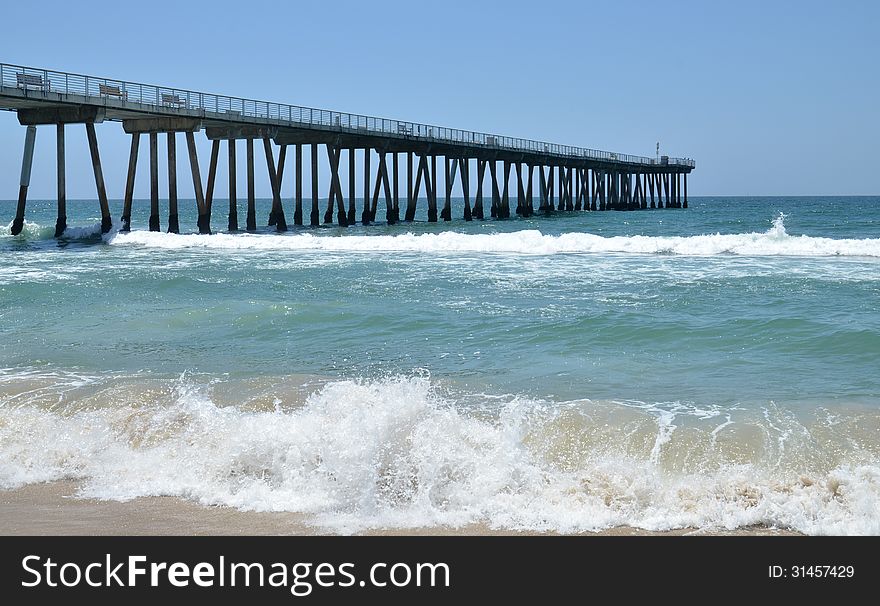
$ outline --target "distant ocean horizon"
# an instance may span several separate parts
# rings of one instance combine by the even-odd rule
[[[569,533],[629,526],[651,530],[686,528],[728,530],[760,525],[812,534],[880,534],[880,223],[880,196],[691,196],[688,209],[553,213],[551,217],[463,222],[461,198],[453,199],[453,222],[427,223],[423,199],[415,222],[386,226],[381,198],[375,226],[294,227],[289,196],[283,202],[290,230],[282,235],[265,226],[271,201],[258,199],[259,234],[225,234],[227,199],[213,200],[213,235],[196,235],[194,200],[179,200],[181,235],[147,231],[149,200],[134,201],[131,232],[101,234],[97,201],[68,201],[68,232],[54,239],[55,200],[30,199],[23,234],[9,234],[16,201],[0,201],[0,490],[59,480],[76,481],[80,496],[112,500],[161,495],[252,511],[299,512],[316,528],[339,533],[479,524],[490,528]],[[111,200],[115,229],[122,201]],[[167,202],[162,202],[161,227],[167,229]],[[239,224],[244,225],[245,203],[239,199]]]

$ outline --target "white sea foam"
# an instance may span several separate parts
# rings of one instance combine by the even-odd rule
[[[43,240],[53,238],[55,227],[51,225],[43,225],[38,223],[25,220],[23,226],[22,232],[16,237],[25,240]],[[95,237],[101,235],[101,223],[99,222],[89,226],[70,226],[66,228],[62,235],[63,239],[90,239]],[[11,237],[12,222],[4,226],[0,226],[0,237]],[[105,237],[111,237],[114,232],[112,232]]]
[[[54,227],[50,226],[46,226],[25,220],[23,226],[21,233],[16,236],[12,236],[12,221],[5,225],[0,225],[0,237],[13,237],[24,240],[45,239],[54,236]]]
[[[84,226],[80,227],[72,226],[66,228],[62,235],[63,238],[70,239],[89,239],[101,235],[101,223],[99,222],[90,226]]]
[[[223,383],[197,384],[184,377],[162,397],[125,405],[48,406],[0,397],[0,486],[11,488],[29,483],[67,478],[80,480],[84,496],[121,500],[150,495],[170,495],[247,510],[305,512],[315,524],[336,532],[353,532],[372,527],[401,528],[478,523],[498,528],[572,532],[626,525],[655,530],[685,527],[729,529],[763,523],[813,534],[880,534],[880,521],[875,514],[880,497],[880,470],[875,456],[838,456],[818,465],[796,452],[793,436],[782,454],[769,434],[748,447],[756,451],[745,460],[723,454],[723,447],[742,448],[744,436],[727,433],[744,424],[742,420],[720,426],[721,411],[697,409],[680,403],[662,404],[569,402],[553,404],[512,397],[488,399],[482,412],[474,413],[425,377],[400,377],[374,381],[330,382],[294,408],[280,396],[263,409],[215,405],[210,393]],[[602,422],[602,414],[626,414],[615,422]],[[795,422],[787,415],[773,419],[774,426]],[[56,378],[26,377],[44,386]],[[706,431],[695,431],[701,420],[707,420]],[[817,450],[808,439],[802,448]]]
[[[440,233],[360,236],[320,236],[290,232],[282,235],[217,233],[212,235],[176,234],[142,231],[111,234],[106,239],[110,244],[168,249],[193,248],[239,250],[279,250],[302,251],[443,253],[459,252],[546,255],[562,253],[628,253],[649,255],[664,254],[696,256],[731,255],[754,256],[835,256],[880,257],[880,239],[839,239],[805,236],[791,236],[786,233],[781,214],[769,230],[763,233],[715,234],[692,236],[603,236],[586,233],[567,233],[559,235],[547,235],[538,230],[525,230],[505,233],[483,234],[468,234],[450,231]]]

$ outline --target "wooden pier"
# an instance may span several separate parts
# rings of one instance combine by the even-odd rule
[[[255,140],[261,141],[273,199],[267,224],[283,232],[289,229],[281,189],[289,147],[293,158],[294,197],[292,201],[293,225],[333,223],[343,226],[376,223],[382,198],[385,222],[413,221],[419,200],[426,198],[428,221],[453,221],[451,201],[456,188],[464,200],[464,221],[559,212],[687,208],[687,177],[696,165],[690,158],[651,158],[400,121],[5,64],[0,64],[0,108],[17,112],[20,123],[26,127],[18,203],[11,233],[16,236],[23,228],[37,126],[55,126],[57,138],[58,210],[56,237],[66,230],[65,153],[65,126],[81,124],[86,128],[104,234],[112,229],[95,124],[120,121],[131,142],[120,230],[131,230],[131,210],[141,134],[149,135],[151,231],[159,231],[158,136],[166,135],[168,159],[168,232],[179,232],[176,147],[178,133],[184,134],[196,199],[198,232],[210,233],[221,141],[227,146],[229,167],[227,231],[239,230],[236,154],[238,140],[245,140],[247,175],[245,230],[256,231],[258,219],[255,208]],[[196,132],[204,132],[212,144],[204,187],[195,140]],[[319,194],[320,146],[324,146],[329,174],[327,205],[321,213]],[[303,161],[305,148],[310,152],[311,200],[307,215],[303,215]],[[357,211],[356,163],[363,162],[361,212]],[[442,157],[444,189],[442,203],[438,203],[438,157]],[[405,209],[401,220],[400,167],[406,172]],[[339,174],[348,164],[348,191],[343,191]],[[471,169],[476,168],[476,187],[471,198]],[[515,181],[515,191],[510,191],[511,174]],[[488,171],[489,189],[483,191]]]

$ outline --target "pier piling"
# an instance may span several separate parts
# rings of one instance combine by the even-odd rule
[[[464,200],[463,220],[468,221],[472,221],[472,212],[470,200],[470,193],[469,160],[465,158],[459,159],[462,188],[462,192]]]
[[[254,145],[253,138],[249,137],[246,140],[246,162],[247,184],[247,200],[246,223],[246,231],[251,232],[256,231],[255,189]]]
[[[364,184],[363,207],[361,217],[361,221],[363,225],[369,225],[372,219],[371,217],[370,200],[370,157],[371,151],[369,147],[365,147],[364,152],[363,177]]]
[[[207,218],[207,223],[209,227],[212,211],[216,174],[220,148],[220,140],[216,139],[212,141],[212,147],[209,165],[207,182],[205,194],[205,211]]]
[[[392,220],[395,224],[400,221],[399,190],[399,154],[396,152],[392,152],[392,197],[393,205]]]
[[[179,222],[177,192],[176,165],[176,132],[167,132],[167,141],[168,181],[169,190],[168,211],[168,233],[179,233]]]
[[[406,153],[407,159],[407,207],[405,215],[405,220],[409,222],[414,220],[414,216],[416,207],[413,185],[413,152],[410,151]]]
[[[150,176],[150,189],[151,211],[149,222],[149,231],[160,231],[159,206],[158,177],[158,133],[150,131],[149,136]]]
[[[96,134],[93,122],[86,122],[85,124],[90,151],[99,202],[102,217],[101,226],[101,234],[109,233],[112,227],[112,223],[106,191]]]
[[[65,149],[65,126],[63,122],[56,125],[56,143],[57,185],[57,216],[54,237],[59,238],[67,228],[66,205],[66,182]]]
[[[238,221],[237,196],[236,151],[236,140],[232,138],[227,139],[228,153],[228,174],[229,204],[227,228],[229,232],[235,232],[239,230]]]
[[[199,233],[204,234],[211,234],[208,214],[207,213],[200,172],[193,132],[188,130],[185,134],[190,162],[196,200],[198,217],[197,222]]]
[[[272,207],[270,213],[270,225],[274,224],[277,232],[282,232],[287,231],[287,225],[282,206],[280,192],[281,182],[279,178],[279,173],[283,164],[286,147],[283,146],[280,152],[278,169],[276,170],[270,139],[264,135],[263,140],[264,150],[272,195]]]
[[[355,148],[348,148],[349,172],[348,182],[349,188],[349,194],[347,220],[347,224],[350,226],[356,222],[356,157]]]
[[[310,225],[313,227],[319,227],[319,196],[318,169],[318,143],[313,143],[310,148],[311,172],[312,202],[310,214]]]
[[[28,189],[29,187],[34,154],[36,131],[36,126],[30,125],[26,128],[25,140],[20,177],[20,186],[16,214],[11,227],[11,231],[12,235],[17,235],[21,233],[23,229]]]
[[[303,226],[303,212],[302,208],[303,198],[302,166],[303,148],[303,144],[296,144],[295,149],[295,197],[294,224],[298,226]]]
[[[121,231],[125,232],[130,231],[132,202],[135,182],[136,171],[140,133],[131,133],[132,138],[130,152],[123,204],[123,210],[121,220]]]

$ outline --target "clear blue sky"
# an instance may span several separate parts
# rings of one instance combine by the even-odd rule
[[[880,193],[880,3],[874,2],[607,2],[332,2],[118,2],[10,2],[4,6],[0,61],[389,117],[651,156],[659,139],[662,153],[696,158],[697,168],[689,183],[691,195],[815,195]],[[24,131],[13,113],[1,112],[0,125],[0,199],[16,197]],[[109,196],[121,198],[129,143],[118,123],[98,126]],[[68,137],[68,197],[95,197],[82,126],[70,126]],[[54,198],[54,132],[43,127],[38,135],[32,195]],[[140,163],[136,196],[148,196],[145,161]],[[182,161],[181,196],[193,195]],[[258,178],[258,195],[269,196],[268,182]],[[200,146],[205,162],[208,147]]]

